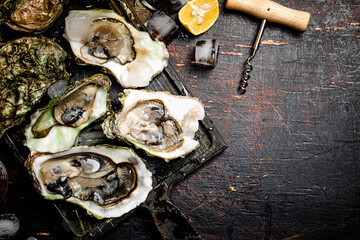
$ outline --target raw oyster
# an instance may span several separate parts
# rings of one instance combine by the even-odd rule
[[[110,115],[106,118],[102,125],[105,134],[109,139],[117,138],[121,140],[125,140],[135,145],[136,147],[144,149],[149,155],[157,156],[162,158],[167,161],[179,157],[183,157],[199,146],[198,141],[194,140],[194,136],[198,128],[198,121],[203,119],[205,114],[203,104],[196,98],[172,95],[167,92],[155,92],[143,90],[134,90],[126,89],[124,95],[120,100],[124,106],[121,111]]]
[[[64,63],[67,56],[66,52],[56,43],[46,38],[25,37],[20,39],[14,40],[9,42],[0,48],[0,138],[8,128],[22,123],[26,114],[40,99],[45,93],[48,87],[56,81],[69,78],[69,74],[66,72]]]
[[[123,17],[111,10],[99,9],[93,10],[85,10],[73,11],[66,17],[65,36],[71,46],[74,55],[84,63],[100,66],[110,71],[124,88],[131,88],[147,86],[154,76],[161,72],[167,65],[169,55],[164,43],[152,40],[148,33],[136,30],[133,26],[125,21]]]
[[[64,199],[69,202],[77,204],[84,208],[91,214],[98,218],[103,218],[118,217],[132,210],[146,200],[148,194],[152,188],[152,174],[146,167],[142,159],[137,156],[131,149],[121,147],[107,146],[93,146],[95,147],[80,146],[74,147],[68,150],[52,154],[44,153],[37,153],[29,157],[25,164],[26,168],[33,178],[36,189],[47,199],[53,200],[60,199]]]
[[[58,17],[61,13],[63,9],[63,4],[67,1],[63,0],[0,0],[0,23],[4,22],[7,25],[14,30],[31,33],[40,33],[46,30]]]
[[[31,123],[25,129],[26,140],[25,144],[31,151],[50,152],[56,152],[68,149],[74,146],[77,137],[80,131],[91,123],[100,118],[108,111],[109,103],[108,92],[110,88],[111,82],[108,77],[102,74],[97,74],[91,77],[75,83],[72,87],[67,90],[61,97],[53,99],[46,107],[35,112],[31,117]]]

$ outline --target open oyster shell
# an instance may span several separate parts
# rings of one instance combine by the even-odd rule
[[[25,134],[26,140],[25,144],[31,151],[50,152],[56,152],[68,149],[73,146],[80,131],[87,126],[104,115],[107,111],[109,107],[109,96],[108,92],[112,83],[109,78],[102,74],[97,74],[76,83],[71,87],[61,96],[52,100],[45,108],[36,111],[31,117],[31,122],[25,129]]]
[[[0,138],[6,130],[16,125],[20,125],[23,121],[28,111],[32,109],[34,105],[38,102],[45,93],[48,87],[53,83],[59,80],[68,80],[69,76],[65,68],[65,62],[67,55],[65,51],[57,44],[51,40],[43,37],[25,37],[8,42],[0,48]]]
[[[126,89],[120,100],[124,106],[121,111],[110,115],[106,118],[102,125],[104,133],[108,138],[116,138],[120,140],[124,140],[133,144],[138,148],[145,150],[150,155],[160,157],[167,161],[179,157],[183,157],[198,147],[199,143],[194,138],[195,134],[198,129],[199,125],[198,121],[203,119],[205,114],[203,105],[197,98],[172,95],[167,92],[156,92],[144,90],[134,90]]]
[[[167,62],[169,57],[165,44],[161,42],[152,40],[150,36],[147,32],[138,31],[121,16],[111,10],[101,9],[95,9],[93,10],[83,10],[71,11],[66,18],[65,32],[64,36],[69,42],[74,54],[82,63],[100,66],[112,73],[120,84],[125,88],[134,88],[147,86],[154,76],[161,72],[167,66]]]
[[[30,33],[40,33],[46,30],[58,17],[61,13],[63,9],[63,4],[67,2],[67,0],[0,0],[0,23],[3,22],[11,28],[15,30]]]
[[[98,218],[106,218],[119,217],[135,208],[146,200],[148,194],[152,188],[152,174],[146,167],[142,159],[137,156],[131,149],[104,145],[95,147],[80,146],[74,147],[68,150],[56,153],[37,153],[29,157],[25,163],[26,168],[34,180],[34,185],[44,198],[51,200],[63,199],[69,202],[74,203],[86,209],[88,213]]]

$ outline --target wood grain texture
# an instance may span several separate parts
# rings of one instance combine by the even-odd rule
[[[225,0],[219,0],[220,15],[214,26],[203,35],[194,38],[181,28],[180,36],[168,46],[171,58],[170,62],[188,89],[205,104],[207,113],[227,141],[229,148],[193,174],[174,186],[170,197],[178,208],[186,215],[204,238],[212,240],[233,239],[360,239],[360,189],[359,185],[360,155],[360,136],[359,109],[360,89],[359,76],[360,4],[357,0],[321,1],[307,0],[303,1],[281,0],[276,2],[288,7],[311,12],[311,20],[307,30],[301,34],[283,26],[271,23],[267,23],[260,47],[252,63],[254,67],[246,94],[242,96],[237,95],[236,91],[246,59],[250,54],[260,20],[245,14],[225,9]],[[21,240],[31,235],[40,239],[62,239],[66,236],[49,203],[41,199],[30,186],[24,173],[7,155],[5,145],[1,144],[1,159],[8,169],[10,181],[8,194],[1,211],[17,213],[21,221]],[[106,235],[103,239],[160,239],[151,218],[146,212],[138,211],[121,225]],[[218,65],[212,69],[201,68],[193,64],[195,41],[209,38],[219,39],[220,49]]]
[[[294,29],[302,32],[306,30],[310,20],[310,13],[308,12],[289,8],[272,1],[268,0],[227,0],[225,5],[227,9],[239,11],[249,14],[260,19],[265,19],[268,21],[284,25],[290,27]]]

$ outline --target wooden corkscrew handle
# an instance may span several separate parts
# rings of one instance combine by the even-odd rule
[[[260,19],[265,19],[268,21],[285,25],[294,29],[302,32],[306,30],[310,20],[310,13],[308,12],[296,10],[286,7],[272,1],[268,0],[227,0],[226,4],[226,8],[232,10],[236,10],[244,12]]]

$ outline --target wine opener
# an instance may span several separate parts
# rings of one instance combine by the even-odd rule
[[[245,93],[246,91],[247,82],[250,78],[250,73],[253,68],[250,62],[254,57],[258,48],[259,48],[261,38],[263,34],[266,23],[268,21],[281,24],[287,26],[296,30],[302,32],[306,30],[310,20],[310,13],[303,11],[295,10],[284,6],[269,0],[227,0],[226,4],[226,8],[232,10],[236,10],[244,12],[262,20],[257,36],[254,43],[252,47],[252,53],[250,57],[245,61],[246,67],[243,72],[243,76],[240,81],[238,92],[240,95]]]

